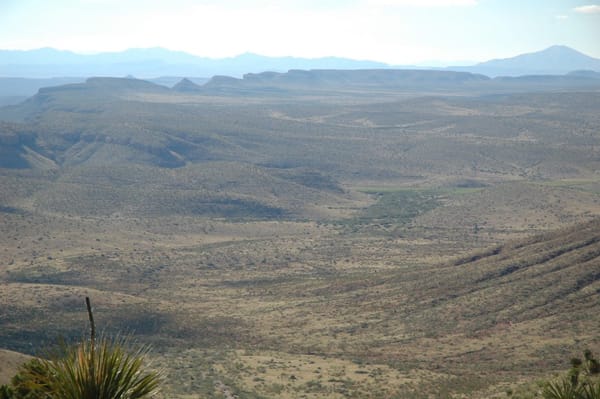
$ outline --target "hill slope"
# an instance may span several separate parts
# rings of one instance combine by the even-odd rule
[[[119,207],[148,214],[160,211],[195,215],[202,209],[253,209],[260,214],[284,215],[320,214],[338,200],[346,209],[357,198],[342,186],[386,184],[402,185],[418,183],[432,185],[464,179],[493,183],[524,178],[547,179],[579,178],[594,179],[596,167],[595,146],[600,145],[597,135],[599,95],[592,91],[517,95],[421,97],[405,92],[407,86],[453,87],[490,82],[486,77],[463,73],[403,71],[298,71],[284,74],[263,74],[234,81],[227,87],[247,90],[244,95],[216,94],[227,85],[214,84],[184,92],[136,79],[92,78],[83,83],[46,88],[22,104],[0,109],[0,162],[7,175],[33,171],[52,185],[32,183],[37,196],[10,200],[4,207],[22,203],[48,211],[94,209],[94,214],[111,214]],[[168,194],[157,195],[169,180],[179,182]],[[177,206],[167,209],[166,200],[174,196],[181,196]],[[273,83],[292,95],[266,90]],[[106,188],[103,195],[94,182]],[[149,202],[135,202],[136,198],[146,198]],[[80,205],[73,204],[72,199],[82,200]],[[226,164],[229,172],[218,169]]]
[[[517,381],[534,379],[565,368],[569,357],[587,347],[597,349],[600,343],[596,330],[600,319],[600,221],[595,221],[474,252],[445,263],[407,262],[402,259],[385,258],[393,267],[375,273],[372,264],[382,261],[364,248],[374,243],[373,237],[364,242],[305,224],[295,235],[290,229],[284,235],[276,223],[250,229],[244,239],[224,238],[222,225],[211,221],[217,241],[206,242],[198,235],[183,239],[152,231],[129,241],[115,238],[114,219],[97,219],[85,227],[109,230],[92,245],[106,248],[101,251],[68,250],[49,259],[41,251],[39,260],[16,262],[0,274],[0,303],[6,311],[0,322],[0,339],[11,349],[31,350],[53,341],[56,336],[78,337],[86,324],[82,295],[91,295],[96,304],[96,319],[112,331],[127,328],[145,342],[154,342],[162,349],[155,355],[170,373],[169,393],[190,394],[207,387],[183,383],[200,374],[209,385],[224,380],[235,390],[271,397],[286,397],[304,393],[323,395],[333,392],[343,395],[377,392],[378,397],[415,397],[416,392],[422,395],[466,394],[470,397],[500,397]],[[283,373],[290,382],[275,392],[270,390]],[[59,228],[64,230],[86,221],[74,219]],[[172,225],[180,220],[165,219],[162,223]],[[38,252],[46,244],[36,239]]]
[[[12,377],[16,374],[18,369],[20,365],[32,358],[31,357],[20,353],[2,349],[0,349],[0,385],[9,384]]]
[[[349,204],[353,201],[334,179],[304,165],[284,170],[256,164],[267,156],[257,150],[261,139],[251,134],[245,137],[235,130],[237,123],[220,116],[217,110],[224,107],[199,104],[196,109],[176,102],[186,94],[144,81],[135,79],[91,78],[84,83],[41,89],[38,94],[20,105],[4,108],[0,114],[18,123],[3,122],[0,127],[0,167],[10,170],[31,170],[47,179],[45,184],[32,183],[36,194],[26,201],[22,198],[13,200],[13,204],[27,202],[40,211],[87,213],[104,215],[120,212],[157,215],[166,213],[237,217],[279,217],[305,215],[320,215],[331,203]],[[167,103],[145,100],[156,97]]]

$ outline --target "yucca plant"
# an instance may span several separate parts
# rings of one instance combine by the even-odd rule
[[[74,347],[68,349],[64,356],[55,360],[45,361],[49,373],[50,379],[48,386],[51,398],[70,399],[136,399],[149,397],[156,392],[159,385],[159,375],[155,372],[146,372],[143,366],[143,360],[146,350],[141,348],[133,353],[127,353],[125,340],[102,338],[98,341],[85,341]]]
[[[151,397],[157,392],[160,382],[160,376],[157,372],[145,370],[143,361],[149,347],[143,347],[130,353],[127,338],[110,339],[105,337],[96,340],[95,328],[90,301],[86,298],[91,329],[90,339],[73,346],[63,345],[58,354],[51,355],[49,360],[36,360],[23,367],[18,375],[21,382],[17,385],[13,382],[17,392],[16,399],[138,399]],[[19,395],[19,385],[23,390],[23,394]]]
[[[596,384],[590,383],[585,384],[582,388],[582,398],[585,399],[600,399],[600,382],[594,383]]]
[[[567,376],[555,381],[546,383],[542,392],[544,399],[600,399],[600,381],[596,380],[600,372],[600,367],[599,363],[593,356],[592,351],[586,350],[584,353],[584,360],[577,358],[571,359],[571,368]]]
[[[581,386],[574,384],[567,378],[563,378],[556,381],[548,382],[544,387],[542,393],[544,399],[580,399],[581,391]]]

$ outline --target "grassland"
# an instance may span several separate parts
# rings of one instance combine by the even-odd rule
[[[166,388],[169,397],[218,397],[225,391],[244,397],[418,397],[466,394],[470,397],[505,396],[504,392],[564,368],[563,361],[582,347],[598,347],[595,331],[597,300],[597,223],[528,240],[501,245],[506,237],[527,236],[532,229],[524,219],[520,225],[486,224],[476,231],[472,225],[448,225],[443,230],[416,222],[432,212],[456,215],[455,201],[474,201],[493,187],[470,193],[439,191],[435,209],[402,213],[398,201],[378,202],[362,211],[362,216],[350,217],[347,223],[302,221],[222,221],[183,216],[160,219],[109,218],[3,213],[3,256],[10,260],[2,273],[2,343],[11,348],[32,354],[62,335],[77,340],[87,327],[82,298],[88,294],[94,299],[98,323],[110,333],[129,331],[142,341],[152,343],[156,362],[167,369],[170,381]],[[381,226],[381,211],[396,215],[410,215]],[[565,217],[582,221],[592,215],[564,212]]]
[[[108,333],[129,332],[139,341],[153,345],[154,366],[166,369],[165,398],[227,397],[252,398],[356,398],[502,397],[535,393],[536,381],[566,367],[565,361],[588,347],[598,352],[599,245],[600,179],[596,176],[600,97],[595,93],[556,93],[489,96],[414,97],[405,93],[302,93],[294,96],[187,94],[94,81],[77,92],[51,90],[21,106],[0,112],[8,122],[0,135],[3,150],[16,155],[0,171],[0,347],[34,355],[59,336],[77,340],[87,330],[83,297],[92,296],[97,322]]]

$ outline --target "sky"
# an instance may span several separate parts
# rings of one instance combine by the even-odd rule
[[[546,48],[553,45],[566,45],[600,59],[600,0],[265,0],[0,0],[0,49],[33,49],[47,47],[84,53],[124,50],[130,48],[161,47],[211,58],[229,57],[249,52],[269,56],[291,56],[312,58],[330,56],[379,61],[394,65],[470,62],[509,57]]]

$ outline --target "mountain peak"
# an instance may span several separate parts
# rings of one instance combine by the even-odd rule
[[[578,52],[578,51],[568,46],[564,45],[553,45],[541,51],[558,50],[562,50],[573,51]]]
[[[579,51],[570,47],[563,45],[554,45],[542,50],[537,52],[529,53],[530,54],[555,54],[563,56],[567,56],[574,55],[590,58],[592,58]]]
[[[600,71],[600,60],[586,55],[570,47],[562,45],[554,45],[543,50],[535,52],[527,53],[508,58],[491,60],[486,62],[480,63],[475,66],[477,71],[490,75],[523,75],[527,74],[531,75],[536,74],[565,74],[575,70],[585,70]]]
[[[176,84],[171,88],[175,91],[182,92],[196,92],[201,90],[201,86],[198,85],[193,82],[187,78],[184,78]]]

